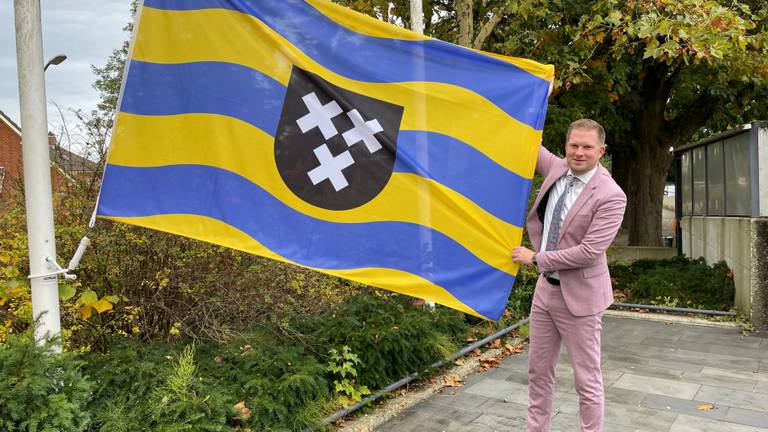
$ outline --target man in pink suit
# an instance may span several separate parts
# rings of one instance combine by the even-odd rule
[[[538,279],[530,315],[528,432],[549,432],[555,384],[555,365],[563,342],[571,359],[579,402],[581,432],[602,432],[604,416],[604,396],[600,356],[603,311],[613,302],[612,290],[605,251],[613,241],[622,222],[626,204],[626,196],[599,161],[605,151],[605,133],[603,127],[593,120],[583,119],[571,123],[566,138],[564,159],[557,157],[541,146],[536,169],[545,179],[526,221],[529,237],[537,252],[521,247],[513,249],[513,261],[536,265],[542,273]]]

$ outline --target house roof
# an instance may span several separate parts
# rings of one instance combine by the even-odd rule
[[[77,154],[63,148],[58,144],[57,140],[53,134],[49,132],[48,136],[49,150],[49,158],[56,166],[66,172],[90,172],[95,171],[97,164]],[[8,116],[0,109],[0,120],[4,123],[21,138],[21,128]]]
[[[4,122],[5,123],[15,132],[20,136],[21,134],[21,128],[12,120],[1,110],[0,111],[0,121]]]

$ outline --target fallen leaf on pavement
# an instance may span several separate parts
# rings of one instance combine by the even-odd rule
[[[701,404],[696,407],[697,411],[710,411],[714,409],[715,407],[715,405],[707,403],[703,404]]]
[[[443,378],[445,386],[450,387],[460,387],[464,385],[464,384],[462,379],[455,375],[444,375]]]

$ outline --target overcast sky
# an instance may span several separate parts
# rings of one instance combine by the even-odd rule
[[[94,108],[98,100],[98,96],[92,86],[95,79],[90,65],[103,66],[114,49],[118,48],[130,36],[122,29],[131,19],[130,0],[41,0],[44,49],[44,62],[58,53],[66,54],[68,58],[63,64],[49,67],[46,73],[46,95],[48,102],[48,119],[53,131],[60,122],[56,109],[49,103],[53,101],[65,108],[77,108],[89,111]],[[20,119],[16,57],[15,26],[12,0],[0,0],[0,109],[19,125]]]

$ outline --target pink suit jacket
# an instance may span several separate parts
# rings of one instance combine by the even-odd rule
[[[559,271],[562,293],[568,310],[575,316],[593,315],[606,309],[613,302],[612,287],[607,264],[606,251],[614,239],[621,225],[626,205],[626,196],[605,168],[599,164],[596,173],[584,188],[569,210],[561,228],[561,236],[554,251],[538,252],[537,257],[539,271]],[[568,172],[567,162],[540,146],[536,169],[545,179],[526,221],[526,225],[530,239],[537,251],[541,249],[543,230],[543,211],[548,203],[543,200],[557,180]]]

